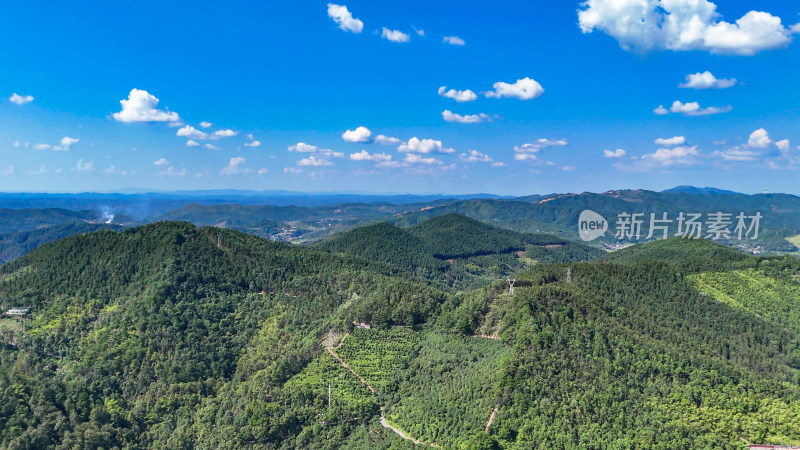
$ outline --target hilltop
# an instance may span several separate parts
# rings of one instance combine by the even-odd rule
[[[573,262],[599,257],[604,252],[582,244],[574,243],[553,235],[525,233],[494,227],[459,214],[445,214],[406,228],[402,228],[386,223],[380,223],[335,234],[313,246],[331,252],[351,255],[371,261],[385,262],[406,270],[410,274],[423,277],[431,281],[444,281],[445,285],[461,287],[468,286],[472,287],[499,277],[506,277],[534,263]]]

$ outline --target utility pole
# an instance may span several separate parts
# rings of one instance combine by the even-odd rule
[[[571,269],[569,266],[567,269],[567,277],[566,279],[567,283],[571,283],[572,281],[572,276]]]
[[[331,386],[329,383],[328,390],[328,409],[330,409],[331,403]]]
[[[218,232],[217,235],[217,247],[220,248],[221,248],[221,233]]]

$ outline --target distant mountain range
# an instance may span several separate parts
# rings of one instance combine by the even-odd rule
[[[498,227],[524,233],[549,233],[573,241],[578,239],[578,218],[583,210],[592,210],[607,219],[609,228],[605,235],[591,244],[597,247],[644,241],[649,236],[651,213],[660,218],[665,212],[670,220],[669,236],[677,235],[677,218],[680,213],[698,213],[705,219],[717,212],[728,213],[731,220],[740,212],[750,216],[761,213],[758,240],[729,238],[720,241],[750,252],[794,252],[800,230],[800,197],[787,194],[763,194],[749,195],[708,187],[679,186],[660,192],[641,190],[615,190],[599,193],[533,195],[511,198],[483,194],[459,196],[378,195],[301,193],[285,191],[186,191],[167,193],[103,194],[0,194],[0,230],[0,234],[31,231],[75,222],[100,223],[129,226],[164,220],[180,220],[203,226],[210,225],[242,231],[270,239],[302,243],[318,241],[338,232],[381,222],[405,228],[434,217],[455,213]],[[615,237],[620,214],[639,214],[642,225],[638,239],[625,238],[621,241]],[[40,233],[36,242],[47,242],[47,237],[61,236],[61,231]],[[8,255],[19,255],[15,247]]]

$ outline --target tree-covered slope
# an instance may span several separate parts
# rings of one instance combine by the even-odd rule
[[[433,217],[451,213],[458,213],[486,223],[523,232],[539,232],[556,233],[569,239],[578,239],[578,218],[583,210],[592,210],[604,216],[609,222],[609,233],[597,242],[616,242],[614,235],[618,213],[642,213],[644,221],[642,228],[644,236],[648,235],[650,214],[654,212],[659,218],[665,212],[672,221],[669,231],[673,237],[677,232],[677,217],[679,213],[701,213],[704,219],[711,213],[721,212],[731,214],[734,219],[740,211],[752,216],[759,211],[762,215],[758,240],[745,240],[729,239],[720,241],[732,245],[744,244],[752,248],[759,247],[763,250],[787,252],[798,249],[783,238],[798,234],[800,219],[800,197],[785,194],[751,195],[710,192],[656,192],[644,190],[616,190],[601,193],[557,194],[542,196],[521,197],[513,200],[487,199],[475,199],[461,201],[415,211],[408,211],[398,216],[393,223],[400,225],[412,225]]]
[[[3,303],[32,308],[24,334],[5,336],[0,353],[0,391],[5,393],[0,402],[0,448],[49,447],[59,443],[70,448],[124,447],[183,448],[201,439],[191,433],[196,420],[217,420],[195,417],[198,409],[217,395],[234,377],[247,379],[257,373],[261,395],[280,394],[282,385],[321,351],[317,343],[323,327],[342,327],[354,321],[370,321],[378,326],[421,323],[437,309],[445,295],[431,288],[388,276],[359,260],[342,258],[308,248],[274,243],[237,232],[197,228],[187,223],[160,223],[121,232],[104,231],[62,239],[2,267],[0,293]],[[259,418],[273,428],[271,440],[277,442],[310,426],[298,405],[283,412],[290,420],[268,414]],[[356,427],[360,422],[349,423],[341,419],[340,427]],[[249,414],[236,414],[235,420],[248,420]]]
[[[632,246],[605,255],[603,259],[607,261],[611,261],[622,264],[631,264],[646,261],[657,261],[697,269],[702,268],[709,269],[715,267],[727,266],[732,263],[753,261],[755,260],[744,253],[723,245],[703,239],[672,238]]]
[[[618,261],[536,264],[518,275],[513,296],[502,279],[475,289],[447,293],[408,278],[408,272],[397,265],[353,255],[272,242],[238,232],[169,222],[115,232],[103,231],[69,237],[44,246],[0,269],[0,299],[8,305],[32,307],[28,320],[0,318],[0,448],[370,448],[412,448],[411,444],[378,423],[381,415],[414,438],[445,448],[740,448],[747,443],[796,444],[800,438],[800,307],[792,300],[800,275],[800,261],[792,258],[754,258],[707,242],[678,240],[632,247]],[[354,329],[354,322],[369,322],[371,329]],[[406,230],[385,228],[400,238]]]
[[[544,245],[563,245],[567,241],[550,235],[540,235],[526,234],[491,226],[460,214],[446,214],[433,218],[409,228],[410,233],[425,241],[436,257],[445,259],[507,253],[524,250],[527,244]]]
[[[797,443],[800,438],[800,337],[787,324],[769,321],[742,308],[732,307],[694,289],[694,280],[680,274],[685,268],[649,260],[624,266],[611,263],[582,263],[572,266],[572,282],[567,282],[565,266],[539,266],[519,276],[514,297],[501,293],[508,289],[502,283],[483,295],[465,298],[456,308],[445,308],[441,323],[456,329],[491,329],[515,350],[502,379],[501,404],[491,436],[504,448],[611,448],[738,448],[745,443]],[[798,261],[781,260],[779,271],[787,276],[800,273]],[[753,266],[776,266],[775,261],[750,259]],[[790,306],[795,318],[800,305]]]
[[[0,209],[0,234],[34,230],[45,227],[61,224],[67,224],[80,221],[97,221],[101,216],[95,211],[90,211],[86,210],[78,211],[56,208],[46,208],[44,209]]]
[[[521,233],[488,225],[458,214],[450,214],[433,218],[409,228],[400,228],[387,223],[379,223],[336,234],[313,245],[329,252],[352,255],[370,261],[384,262],[405,271],[412,276],[422,278],[457,289],[476,286],[499,277],[506,277],[534,263],[569,262],[588,260],[602,255],[603,251],[581,244],[567,241],[556,236],[544,234]]]
[[[349,254],[371,261],[382,261],[406,268],[420,268],[435,271],[445,270],[448,263],[435,257],[430,247],[426,241],[404,229],[385,223],[379,223],[336,234],[316,244],[315,247],[329,252]]]
[[[114,225],[98,224],[82,222],[76,222],[60,225],[55,225],[30,231],[25,231],[3,234],[0,235],[0,262],[9,262],[26,254],[44,244],[77,234],[87,233],[99,230],[104,228],[109,229],[121,230],[122,228]]]

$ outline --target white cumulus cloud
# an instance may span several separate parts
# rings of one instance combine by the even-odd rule
[[[350,154],[349,159],[356,161],[366,161],[383,162],[392,160],[392,156],[388,154],[384,153],[370,153],[365,150],[360,151],[362,152],[354,153]]]
[[[69,151],[73,145],[77,144],[80,140],[77,138],[67,137],[63,137],[60,141],[60,145],[52,147],[57,150]]]
[[[300,166],[312,166],[316,167],[327,166],[333,166],[334,164],[326,159],[317,157],[312,155],[307,158],[302,159],[296,163]]]
[[[144,90],[132,89],[129,94],[128,99],[120,100],[122,110],[112,115],[115,120],[128,123],[137,122],[175,122],[180,120],[178,113],[162,110],[157,108],[159,102],[158,98]]]
[[[292,152],[307,153],[313,153],[317,156],[328,157],[340,158],[345,155],[341,152],[336,152],[329,149],[324,148],[320,148],[314,145],[307,144],[302,142],[296,144],[288,147],[288,151]]]
[[[11,97],[8,99],[13,103],[14,103],[18,105],[23,105],[32,102],[34,99],[34,97],[30,95],[19,95],[16,93],[12,93]]]
[[[715,106],[704,108],[701,107],[698,102],[693,102],[685,103],[675,100],[669,110],[673,113],[680,113],[689,116],[696,116],[711,115],[730,112],[733,108],[729,105],[725,106]]]
[[[402,152],[421,153],[425,154],[430,153],[453,153],[456,151],[451,148],[445,148],[442,143],[442,141],[430,139],[423,139],[421,140],[415,137],[413,137],[398,147],[398,151]]]
[[[465,41],[461,38],[457,36],[443,36],[443,42],[452,45],[460,46],[464,46],[465,45]]]
[[[458,158],[462,161],[471,163],[476,162],[486,162],[488,163],[493,162],[493,159],[489,156],[476,150],[468,150],[468,153],[461,153]]]
[[[773,142],[768,133],[765,129],[761,128],[753,132],[749,137],[747,146],[755,148],[766,148]]]
[[[187,139],[186,145],[190,147],[196,147],[201,145],[197,142],[191,139],[189,139],[188,141]]]
[[[401,43],[405,43],[410,41],[410,37],[409,35],[398,30],[391,30],[385,27],[382,27],[381,37],[388,40],[392,42]]]
[[[218,130],[211,134],[211,138],[213,139],[217,139],[227,137],[232,137],[238,135],[238,132],[229,129],[225,129],[223,130]]]
[[[511,84],[503,82],[497,82],[493,84],[494,90],[485,93],[486,98],[501,98],[505,97],[512,98],[516,98],[522,100],[528,100],[537,98],[544,93],[543,87],[536,81],[528,77],[526,77]]]
[[[658,149],[655,153],[645,155],[641,157],[641,161],[652,162],[655,166],[666,167],[677,165],[690,165],[695,163],[695,159],[699,154],[697,146],[678,146],[680,147]]]
[[[329,3],[327,5],[328,9],[327,10],[328,16],[336,22],[340,29],[358,34],[362,32],[363,26],[363,21],[353,17],[351,13],[346,6]]]
[[[152,163],[156,166],[164,166],[169,165],[169,161],[168,160],[164,158],[161,158],[157,160]]]
[[[59,144],[53,145],[43,143],[35,144],[32,147],[36,150],[49,150],[51,149],[55,151],[69,151],[73,145],[77,144],[80,140],[77,138],[68,137],[64,136],[59,142]],[[19,147],[19,143],[15,143],[15,147]],[[29,143],[25,143],[25,147],[27,147]]]
[[[678,86],[681,88],[688,88],[700,90],[701,89],[725,89],[734,86],[739,82],[735,79],[718,79],[709,71],[705,71],[705,72],[686,75],[686,81]]]
[[[542,138],[533,142],[520,145],[514,147],[515,153],[522,154],[528,154],[537,153],[544,148],[553,147],[563,147],[568,145],[568,141],[565,139],[554,139]]]
[[[447,98],[455,100],[457,102],[468,102],[473,101],[477,99],[477,94],[469,89],[463,90],[449,89],[448,91],[446,86],[441,86],[438,90],[438,95]]]
[[[187,125],[177,130],[176,135],[180,137],[184,137],[201,140],[208,138],[208,134],[197,129],[189,125]]]
[[[688,167],[701,164],[700,156],[700,152],[696,146],[679,146],[671,148],[662,148],[657,150],[653,153],[644,155],[635,162],[631,164],[617,163],[613,166],[623,171],[630,172],[644,172],[656,169],[672,169],[682,167]]]
[[[369,142],[370,138],[372,134],[370,130],[363,126],[359,126],[354,130],[346,130],[342,135],[342,139],[347,142],[361,143],[365,142]]]
[[[203,128],[208,128],[212,126],[213,125],[211,122],[203,121],[198,124]]]
[[[617,149],[613,151],[609,150],[603,150],[604,156],[606,158],[619,158],[623,157],[628,153],[623,149]]]
[[[85,163],[83,159],[80,159],[77,163],[76,170],[85,172],[94,171],[94,161],[90,160],[86,162]]]
[[[484,122],[489,120],[491,118],[486,114],[482,113],[470,115],[463,115],[455,113],[449,110],[443,110],[442,115],[443,119],[448,122],[467,123],[479,123]]]
[[[404,161],[408,164],[422,164],[427,165],[438,164],[442,164],[442,161],[434,158],[427,158],[417,154],[410,153],[405,155],[406,156]]]
[[[686,138],[683,136],[677,136],[670,138],[659,138],[654,141],[656,145],[665,146],[669,146],[684,145],[686,142]]]
[[[216,140],[227,137],[232,137],[238,135],[238,132],[229,129],[219,130],[209,134],[193,127],[189,125],[185,125],[176,132],[176,136],[199,140]]]
[[[288,151],[292,152],[309,153],[317,152],[319,149],[319,147],[301,142],[299,142],[296,144],[288,147]]]
[[[402,141],[399,139],[395,137],[386,136],[381,134],[375,137],[374,142],[380,145],[396,145],[401,143]]]
[[[703,50],[713,53],[751,55],[763,50],[773,49],[787,45],[791,40],[793,29],[784,27],[780,18],[765,12],[750,11],[733,23],[722,20],[716,4],[707,0],[586,0],[578,12],[579,24],[584,34],[599,30],[615,38],[625,50],[640,52],[659,50],[686,51],[691,50]]]
[[[234,175],[238,174],[249,173],[250,171],[249,169],[245,169],[241,167],[245,162],[245,158],[241,157],[234,157],[229,159],[229,164],[220,171],[220,175]]]

